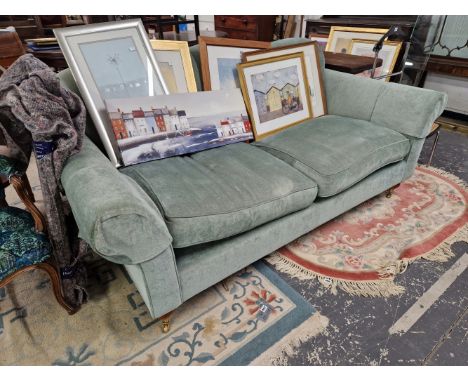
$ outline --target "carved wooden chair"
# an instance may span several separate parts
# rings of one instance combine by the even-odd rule
[[[0,288],[4,287],[19,275],[33,269],[39,269],[46,272],[51,280],[54,294],[59,304],[70,314],[74,314],[76,310],[69,306],[63,298],[59,274],[52,253],[51,246],[46,234],[46,227],[44,217],[35,204],[35,199],[24,169],[16,160],[0,155],[0,173],[2,180],[0,202]],[[4,196],[3,189],[8,183],[14,187],[19,197],[26,207],[27,211],[14,207],[8,206]]]

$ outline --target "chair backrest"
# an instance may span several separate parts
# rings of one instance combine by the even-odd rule
[[[7,68],[18,58],[26,52],[21,41],[18,35],[15,31],[0,31],[0,66]]]

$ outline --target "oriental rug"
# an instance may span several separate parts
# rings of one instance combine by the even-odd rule
[[[102,259],[92,258],[88,265],[90,280],[88,288],[90,299],[76,315],[70,316],[59,306],[54,298],[48,278],[38,270],[21,275],[0,292],[0,365],[245,365],[249,364],[266,365],[278,363],[287,356],[294,354],[302,342],[322,332],[328,324],[327,318],[321,315],[313,306],[290,287],[272,270],[260,261],[226,280],[227,291],[221,284],[214,286],[183,304],[174,314],[171,331],[166,334],[162,333],[157,319],[152,319],[136,288],[122,267]]]
[[[272,270],[260,261],[226,280],[227,291],[221,284],[214,286],[191,299],[178,308],[172,318],[172,330],[163,335],[158,320],[151,317],[138,291],[123,267],[117,265],[91,254],[87,260],[90,301],[75,315],[69,316],[57,303],[53,295],[48,277],[39,271],[34,271],[21,275],[5,288],[0,289],[0,365],[244,365],[251,364],[260,365],[281,364],[282,360],[295,353],[302,343],[325,330],[328,320]],[[28,167],[28,177],[37,200],[42,200],[41,189],[34,164]],[[6,191],[8,203],[19,208],[25,208],[10,186]]]
[[[453,175],[432,167],[420,166],[411,177],[400,185],[390,198],[380,195],[358,206],[280,249],[266,259],[278,270],[303,280],[317,279],[334,294],[340,289],[353,295],[386,297],[403,293],[405,288],[394,282],[395,276],[405,271],[410,263],[421,258],[432,261],[446,261],[453,255],[450,249],[453,242],[468,239],[467,186]]]

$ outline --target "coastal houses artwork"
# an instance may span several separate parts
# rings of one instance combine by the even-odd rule
[[[176,94],[160,96],[123,99],[106,100],[114,136],[121,151],[123,162],[127,165],[189,153],[238,142],[253,139],[252,128],[244,104],[240,89],[232,89],[227,92],[213,91],[193,94],[189,97],[185,94]]]
[[[109,113],[115,138],[121,140],[133,137],[138,137],[151,135],[161,133],[184,131],[190,130],[190,125],[185,111],[166,107],[162,108],[145,111],[143,109],[135,110],[129,113],[125,113],[118,109],[118,111]],[[220,118],[219,123],[216,127],[218,137],[226,137],[240,134],[251,133],[251,125],[248,116],[242,114],[238,116],[227,116],[224,118]]]
[[[289,67],[263,73],[252,75],[252,81],[254,88],[255,101],[257,108],[260,122],[266,122],[288,114],[303,110],[303,105],[300,97],[298,88],[299,84],[298,78],[295,66]]]

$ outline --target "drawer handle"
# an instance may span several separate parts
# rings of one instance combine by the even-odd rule
[[[243,24],[247,25],[248,24],[248,20],[246,19],[242,19]]]
[[[226,22],[226,18],[224,17],[222,17],[221,20],[222,23],[225,23]]]

